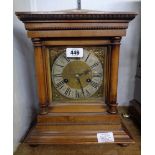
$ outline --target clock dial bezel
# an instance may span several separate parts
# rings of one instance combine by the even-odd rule
[[[84,55],[83,57],[78,59],[74,58],[67,58],[65,52],[60,54],[58,58],[54,61],[52,68],[52,81],[54,86],[60,94],[64,96],[65,97],[77,100],[78,99],[82,99],[91,97],[92,95],[96,93],[99,88],[102,84],[103,76],[103,70],[102,65],[100,61],[96,56],[95,54],[88,51],[89,50],[84,49]],[[80,95],[75,95],[78,94]]]
[[[90,53],[91,53],[97,57],[102,66],[103,72],[103,78],[101,86],[99,86],[99,89],[92,95],[89,96],[91,97],[81,98],[79,96],[79,100],[78,98],[74,99],[75,98],[69,98],[65,96],[56,89],[52,81],[52,75],[51,77],[52,72],[52,68],[54,63],[59,56],[63,53],[65,52],[66,47],[48,47],[49,57],[50,61],[50,69],[51,89],[52,97],[51,102],[56,103],[79,103],[77,102],[84,103],[95,103],[93,102],[103,103],[105,100],[105,83],[106,77],[105,79],[106,71],[106,60],[107,50],[108,50],[106,46],[95,46],[91,47],[92,46],[88,47],[82,47]],[[78,97],[78,93],[77,91],[77,95]]]

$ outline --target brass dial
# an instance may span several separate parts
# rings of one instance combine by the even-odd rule
[[[98,90],[102,83],[103,77],[103,70],[102,65],[97,57],[92,53],[86,50],[84,50],[84,54],[83,58],[67,58],[65,52],[59,55],[57,59],[54,62],[52,68],[52,79],[54,86],[57,90],[60,93],[64,96],[68,98],[76,99],[87,98],[91,96],[96,93],[97,89]]]

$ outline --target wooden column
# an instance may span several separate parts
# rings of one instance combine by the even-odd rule
[[[45,57],[43,52],[41,43],[40,39],[36,38],[32,39],[34,46],[35,55],[35,59],[36,75],[37,80],[38,94],[40,110],[40,114],[47,114],[48,112],[48,107],[47,94],[46,79],[45,75],[46,77],[45,70],[46,72],[45,67]]]
[[[111,56],[110,67],[110,83],[109,87],[110,85],[109,92],[109,97],[108,112],[112,114],[116,114],[118,112],[117,109],[117,91],[118,77],[118,73],[119,59],[119,55],[120,43],[120,39],[122,38],[118,37],[114,37],[112,40]]]

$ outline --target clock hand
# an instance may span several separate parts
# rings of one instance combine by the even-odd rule
[[[91,72],[90,68],[89,70],[85,70],[84,72],[77,74],[80,76],[84,75],[85,74],[89,74],[87,73]]]
[[[75,76],[80,85],[80,87],[82,91],[84,97],[85,97],[83,87],[79,77],[79,74],[76,74]]]

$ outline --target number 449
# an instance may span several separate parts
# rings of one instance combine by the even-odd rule
[[[70,54],[75,55],[79,55],[79,50],[71,50]]]

